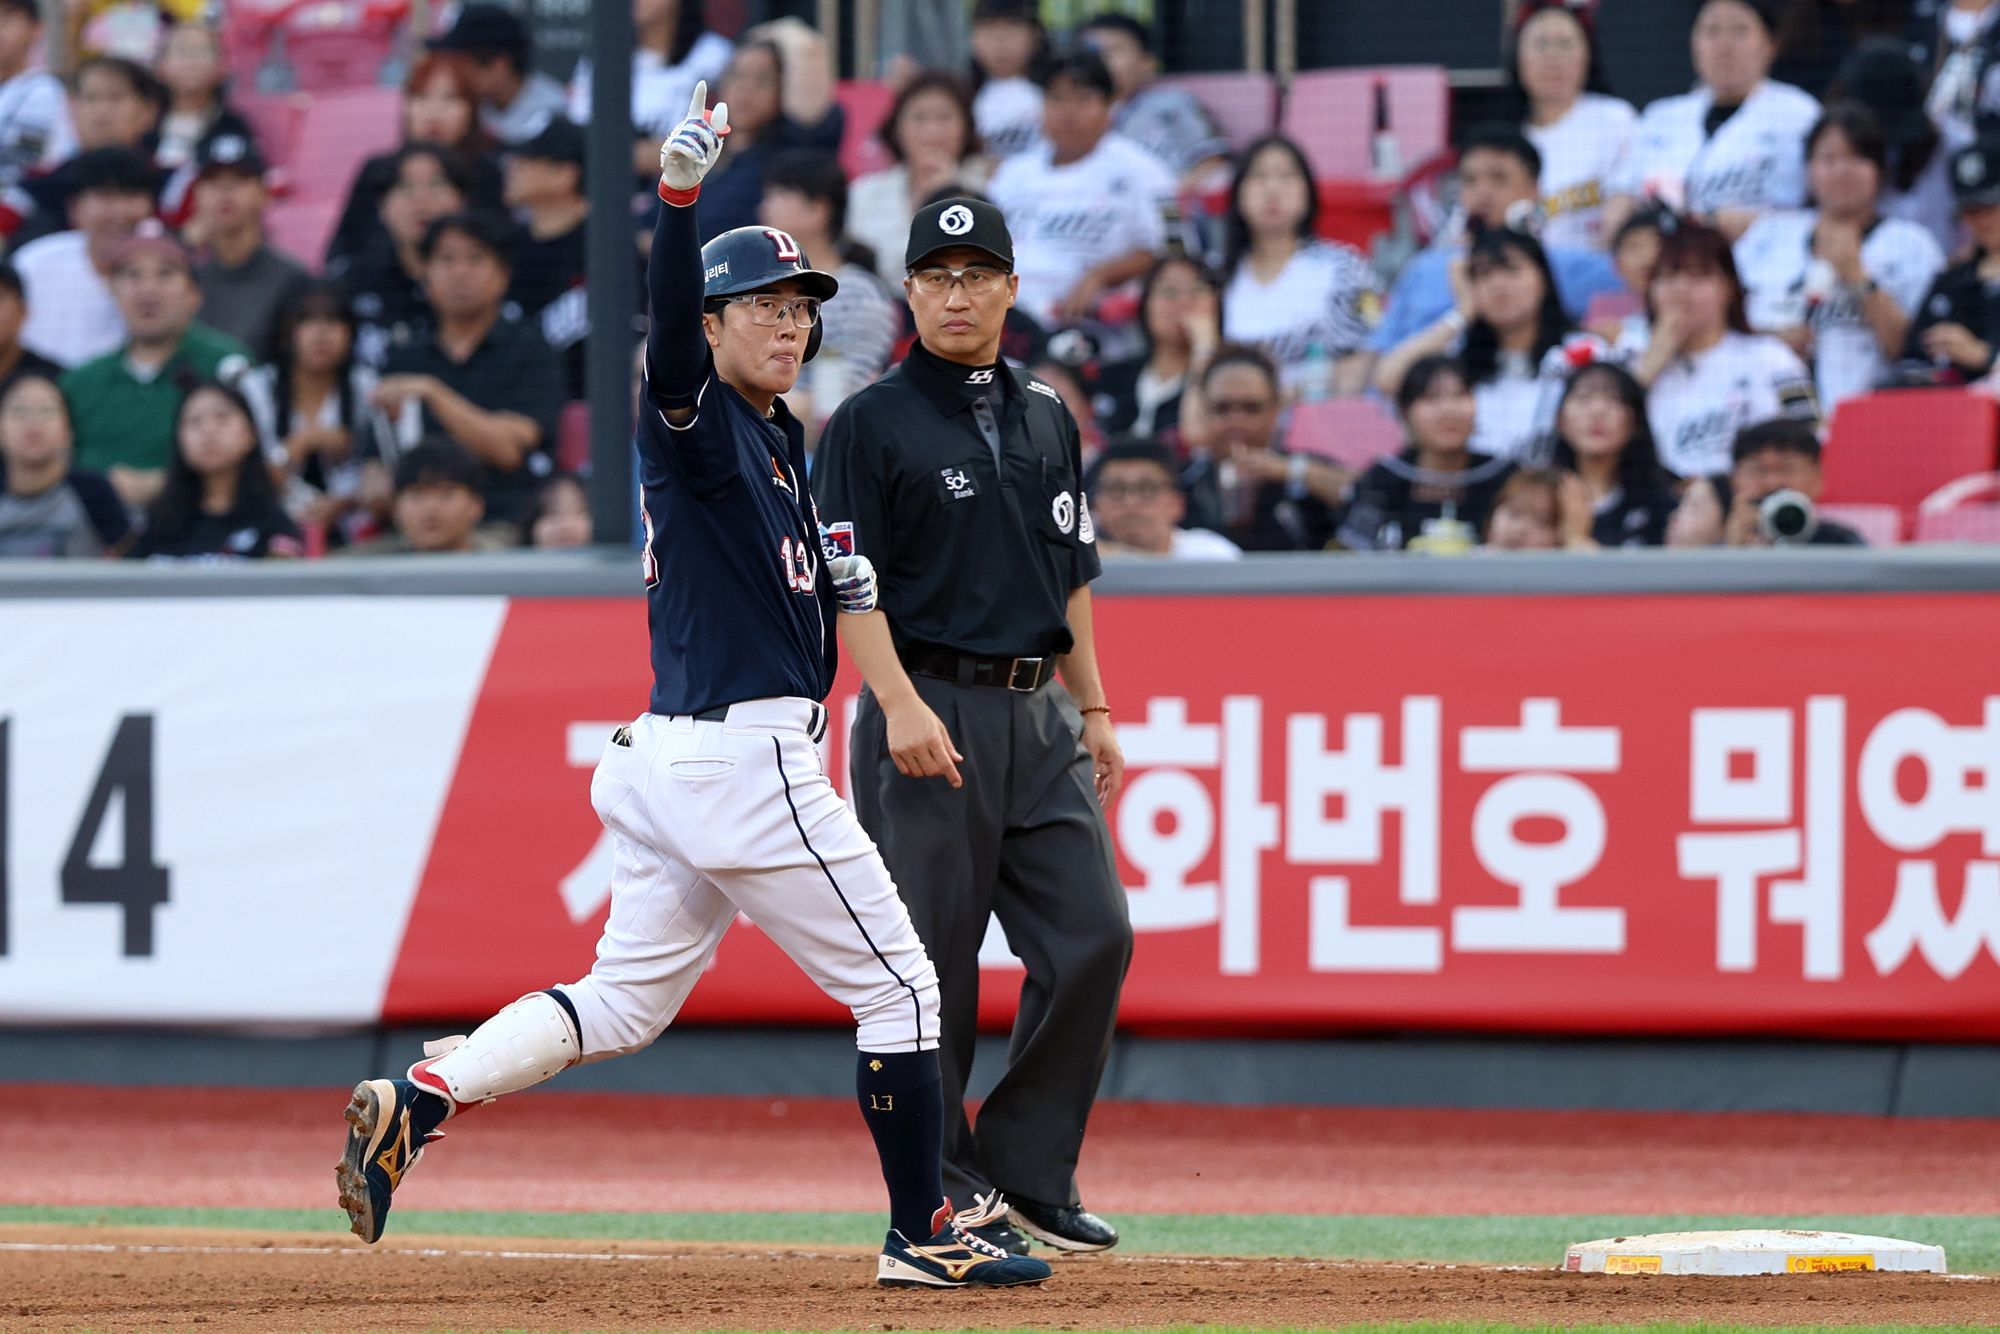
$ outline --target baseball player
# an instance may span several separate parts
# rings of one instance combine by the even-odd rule
[[[645,529],[643,562],[655,679],[649,711],[612,734],[592,781],[593,805],[617,841],[610,913],[593,968],[581,981],[526,994],[466,1036],[429,1044],[406,1078],[363,1080],[345,1111],[350,1128],[336,1181],[354,1232],[370,1243],[380,1238],[395,1189],[450,1117],[551,1078],[569,1065],[641,1050],[669,1025],[740,909],[855,1016],[858,1027],[857,1093],[889,1187],[892,1225],[878,1260],[878,1282],[901,1287],[1011,1286],[1048,1279],[1048,1265],[1012,1256],[971,1234],[1006,1211],[997,1193],[958,1213],[942,1198],[938,979],[875,847],[827,779],[818,750],[836,661],[835,614],[877,618],[873,568],[861,556],[826,556],[805,476],[802,430],[781,399],[819,345],[818,305],[837,289],[783,230],[741,227],[698,247],[694,205],[728,128],[725,104],[706,114],[704,82],[661,152],[660,209],[648,273],[652,317],[638,435]]]

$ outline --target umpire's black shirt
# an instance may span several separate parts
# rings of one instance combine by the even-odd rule
[[[1074,647],[1066,613],[1068,597],[1102,570],[1081,488],[1081,446],[1074,420],[1053,389],[1006,366],[976,368],[940,359],[917,342],[901,366],[840,404],[822,434],[811,480],[829,551],[852,549],[870,557],[879,577],[879,601],[899,645],[929,645],[993,657],[1050,656]],[[999,459],[980,428],[981,412],[992,412],[1000,443]],[[987,396],[998,385],[998,412]]]

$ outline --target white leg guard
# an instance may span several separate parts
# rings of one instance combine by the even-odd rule
[[[408,1076],[423,1088],[446,1095],[457,1106],[481,1103],[543,1083],[580,1058],[580,1038],[564,1006],[546,992],[534,992],[508,1005],[466,1037],[426,1045],[426,1052],[440,1052],[412,1066]]]

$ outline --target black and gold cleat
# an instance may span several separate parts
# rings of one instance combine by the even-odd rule
[[[336,1167],[340,1206],[347,1212],[354,1234],[371,1245],[381,1237],[393,1194],[407,1172],[421,1157],[442,1115],[428,1117],[422,1100],[436,1101],[408,1080],[375,1079],[357,1083],[344,1113],[349,1126],[343,1157]]]

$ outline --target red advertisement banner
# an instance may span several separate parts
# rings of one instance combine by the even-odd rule
[[[1098,607],[1100,653],[1130,770],[1111,820],[1138,937],[1122,1018],[1135,1031],[1305,1033],[1432,1029],[1572,1034],[1771,1034],[1956,1041],[2000,1038],[2000,597],[1956,595],[1107,598]],[[588,800],[589,776],[607,729],[642,707],[647,687],[643,607],[636,601],[514,601],[492,658],[384,1002],[392,1021],[479,1015],[531,988],[582,975],[604,912],[606,850]],[[846,1021],[758,931],[739,923],[682,1015],[693,1022],[838,1023]],[[1018,988],[1018,969],[984,969],[983,1016],[1004,1026]],[[858,684],[847,674],[833,699],[837,720]],[[836,727],[828,761],[839,776],[847,749]]]

